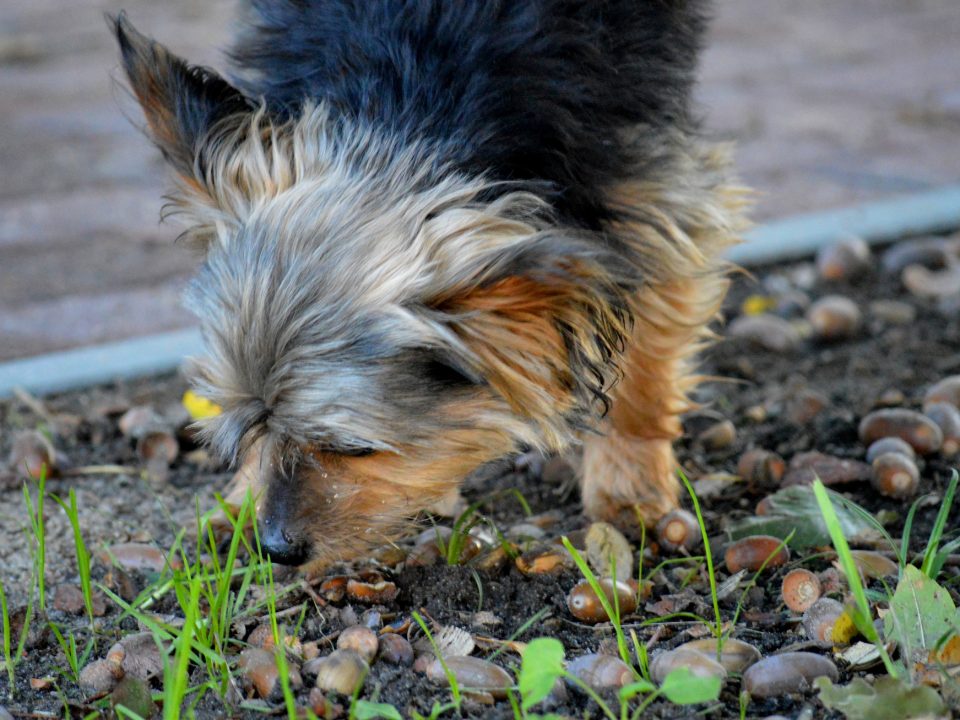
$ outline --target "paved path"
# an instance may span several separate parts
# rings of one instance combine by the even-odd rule
[[[223,65],[218,49],[229,41],[233,3],[222,0],[108,0],[13,0],[0,10],[0,360],[189,326],[193,320],[178,305],[178,292],[196,259],[173,243],[177,226],[157,222],[165,180],[161,161],[123,114],[140,121],[134,104],[110,81],[117,73],[116,55],[101,15],[125,7],[136,24],[195,61]],[[698,94],[714,135],[737,141],[739,170],[745,181],[763,192],[755,214],[758,220],[918,190],[960,180],[960,3],[953,0],[720,0]]]

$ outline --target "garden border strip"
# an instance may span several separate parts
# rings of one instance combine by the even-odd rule
[[[732,249],[726,257],[741,266],[756,266],[805,257],[844,234],[858,235],[871,244],[882,244],[907,236],[949,232],[960,227],[960,185],[950,185],[926,192],[834,210],[797,215],[756,227],[746,235],[746,242]],[[190,329],[120,341],[0,363],[0,398],[10,396],[17,387],[38,395],[42,395],[110,382],[119,379],[128,380],[177,370],[187,356],[203,354],[203,345],[199,330]]]

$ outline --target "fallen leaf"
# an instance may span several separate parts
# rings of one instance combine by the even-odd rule
[[[827,678],[819,678],[814,682],[820,692],[820,699],[827,708],[838,710],[849,720],[908,720],[913,719],[936,720],[949,717],[949,712],[942,698],[933,688],[922,686],[913,686],[891,676],[884,676],[877,679],[872,686],[860,677],[845,686],[835,685]]]
[[[810,486],[799,485],[783,489],[767,498],[767,513],[763,516],[750,516],[731,524],[727,529],[728,535],[734,540],[755,535],[768,535],[783,539],[794,533],[788,544],[791,549],[798,550],[831,544],[830,536]],[[850,543],[856,545],[875,545],[882,540],[882,535],[866,518],[837,502],[835,509],[843,533]]]
[[[957,609],[947,590],[925,575],[916,566],[906,565],[890,603],[890,610],[884,618],[884,633],[886,638],[897,642],[903,655],[914,661],[925,660],[929,651],[934,649],[940,640],[957,630],[958,624]]]

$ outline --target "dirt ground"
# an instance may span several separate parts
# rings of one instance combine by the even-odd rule
[[[851,299],[862,312],[862,323],[849,337],[829,342],[809,336],[787,349],[763,350],[736,332],[706,353],[704,371],[725,380],[705,384],[699,394],[705,408],[687,416],[679,453],[683,467],[701,490],[721,584],[730,574],[722,561],[728,532],[737,521],[754,515],[757,504],[779,485],[725,480],[748,449],[768,449],[792,464],[806,451],[816,450],[839,459],[861,461],[866,450],[856,431],[861,418],[881,404],[917,409],[927,388],[938,379],[960,372],[960,326],[954,297],[934,299],[913,296],[874,259],[869,271],[858,274],[856,282],[819,280],[810,262],[770,270],[755,278],[739,277],[728,302],[727,316],[734,320],[759,303],[804,329],[803,306],[811,299],[839,293]],[[180,436],[180,456],[166,473],[142,475],[143,464],[132,442],[118,430],[118,417],[130,407],[149,402],[173,427],[185,420],[178,402],[184,387],[178,378],[106,387],[47,399],[39,409],[22,400],[0,403],[0,458],[10,452],[14,432],[41,426],[50,431],[67,469],[106,464],[121,466],[110,473],[51,478],[47,490],[62,497],[75,488],[84,538],[96,556],[104,547],[132,541],[167,548],[180,528],[195,516],[195,495],[203,512],[227,477],[222,468],[211,467],[185,435]],[[610,624],[591,626],[571,616],[566,597],[580,576],[574,568],[525,575],[512,561],[491,568],[478,564],[496,552],[486,547],[475,560],[459,565],[417,564],[410,558],[422,551],[405,541],[393,560],[334,570],[352,576],[372,569],[399,589],[396,598],[372,607],[337,596],[320,577],[310,583],[327,601],[319,608],[299,592],[287,601],[308,607],[299,637],[326,655],[342,627],[358,623],[399,623],[421,609],[440,626],[453,625],[478,636],[509,639],[540,610],[546,615],[514,639],[524,642],[542,634],[562,639],[569,659],[600,650],[614,654]],[[555,462],[516,470],[508,463],[470,482],[465,495],[507,535],[543,534],[537,541],[518,541],[520,551],[528,551],[586,527],[571,478]],[[828,552],[807,550],[787,565],[764,571],[754,587],[744,577],[720,605],[724,621],[732,621],[740,599],[743,607],[731,634],[768,655],[791,649],[832,655],[805,635],[800,614],[783,607],[780,580],[789,568],[805,567],[821,575],[828,595],[842,599],[845,594]],[[650,593],[624,622],[654,654],[706,634],[704,624],[686,619],[643,624],[671,612],[691,611],[709,617],[709,591],[702,563],[654,573]],[[0,568],[12,608],[21,608],[30,571],[21,478],[10,468],[0,479]],[[32,690],[28,679],[50,676],[63,661],[49,634],[37,633],[18,672],[17,696],[11,699],[0,681],[0,704],[19,717],[38,711],[61,712],[62,699],[49,690]],[[406,717],[450,696],[411,668],[375,662],[360,697],[392,703]],[[920,493],[934,494],[917,512],[910,551],[921,552],[955,462],[935,452],[919,459]],[[70,530],[66,517],[48,501],[47,588],[77,584]],[[833,487],[883,520],[894,539],[902,534],[907,502],[879,495],[862,476]],[[813,691],[753,700],[746,717],[842,717],[823,708]],[[696,710],[656,701],[645,717],[738,717],[739,681],[729,680],[717,704]],[[108,603],[96,656],[101,658],[112,641],[136,628]],[[567,715],[597,717],[597,707],[573,689],[554,701],[551,711]],[[484,699],[467,701],[465,715],[480,718],[514,717],[506,701],[489,706]],[[72,683],[59,683],[78,715],[99,707]],[[721,420],[731,420],[737,434],[711,449],[706,432]],[[536,534],[520,506],[501,493],[509,488],[520,490],[541,528]],[[222,717],[225,708],[211,693],[198,707],[198,718]],[[52,610],[49,618],[82,634],[86,619]],[[840,681],[879,672],[876,668],[855,671],[838,659]],[[948,563],[941,580],[956,599],[957,565]],[[677,554],[648,548],[646,568]],[[304,687],[296,696],[305,706],[313,677],[303,664]],[[495,662],[515,669],[518,655],[506,651]],[[109,584],[107,565],[97,560],[93,576]],[[128,580],[141,589],[150,576],[131,571]],[[948,539],[956,536],[956,520],[948,524]],[[266,706],[282,707],[275,694]],[[254,717],[258,713],[238,710],[235,715]],[[254,629],[242,626],[239,640]],[[710,492],[711,478],[722,488]]]
[[[126,8],[135,23],[193,61],[224,68],[222,49],[228,44],[235,0],[167,0],[11,0],[0,7],[0,226],[0,360],[191,326],[193,320],[179,305],[179,290],[196,260],[172,243],[178,232],[175,224],[157,225],[166,176],[158,156],[137,132],[139,112],[113,84],[118,60],[101,15]],[[708,129],[718,138],[737,141],[737,165],[745,181],[762,192],[755,216],[760,220],[920,190],[958,180],[960,113],[960,43],[960,6],[953,0],[720,0],[705,55],[699,96]]]

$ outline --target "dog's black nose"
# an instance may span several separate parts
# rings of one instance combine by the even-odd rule
[[[274,562],[285,565],[299,565],[307,560],[307,549],[305,543],[295,540],[284,526],[266,517],[261,523],[261,534],[260,539],[262,551]]]

